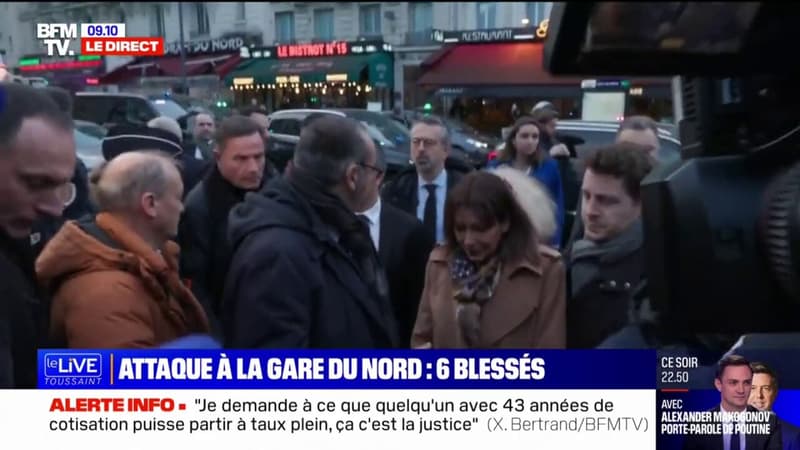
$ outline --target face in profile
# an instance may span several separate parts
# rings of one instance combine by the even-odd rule
[[[177,235],[179,222],[183,211],[183,205],[182,201],[183,193],[183,183],[179,172],[175,167],[169,166],[168,173],[167,188],[162,196],[156,198],[155,205],[155,213],[156,225],[165,238],[171,238]]]
[[[29,118],[24,120],[16,137],[10,145],[6,143],[0,144],[0,177],[3,181],[0,185],[0,226],[11,238],[23,238],[29,235],[34,223],[43,217],[60,217],[73,189],[70,183],[74,173],[76,162],[76,144],[71,130],[63,130],[39,118]]]
[[[466,207],[460,207],[454,214],[454,235],[459,246],[464,252],[469,260],[478,265],[495,255],[505,234],[509,228],[509,223],[499,223],[495,221],[482,220],[473,209]]]
[[[595,241],[604,241],[616,237],[630,226],[641,214],[640,202],[634,200],[626,191],[622,179],[608,175],[596,173],[587,168],[584,177],[582,188],[582,198],[581,213],[585,229],[584,234],[586,238]]]
[[[539,128],[533,124],[527,124],[520,127],[514,138],[514,147],[518,156],[522,155],[527,156],[533,155],[537,150],[539,145],[540,135]]]
[[[444,130],[439,126],[419,123],[414,125],[411,131],[411,156],[419,172],[423,174],[429,174],[433,175],[439,172],[444,165],[444,162],[448,155],[449,150],[444,143]]]
[[[770,375],[765,373],[757,373],[753,375],[752,387],[748,403],[752,406],[761,411],[771,411],[775,400],[777,396],[777,390]]]
[[[264,172],[265,162],[265,149],[263,140],[260,134],[254,133],[249,135],[232,138],[227,141],[224,147],[215,151],[217,165],[222,176],[235,187],[245,190],[255,190],[260,187]]]
[[[751,391],[753,376],[752,372],[749,366],[745,365],[739,366],[730,366],[726,367],[719,378],[715,380],[715,386],[721,394],[721,405],[727,411],[743,411],[747,406]]]
[[[364,211],[372,207],[377,200],[379,193],[380,184],[383,178],[383,172],[376,167],[377,161],[377,151],[374,142],[365,131],[361,131],[361,136],[367,151],[365,162],[356,168],[353,183],[352,182],[355,207],[355,211]]]

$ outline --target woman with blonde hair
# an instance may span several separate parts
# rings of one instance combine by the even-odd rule
[[[565,269],[558,252],[546,246],[539,245],[537,231],[507,183],[491,172],[474,172],[465,176],[449,193],[445,205],[445,243],[432,250],[427,266],[425,282],[411,343],[413,348],[564,348],[566,343]]]
[[[517,120],[508,135],[503,149],[496,160],[491,161],[488,166],[490,170],[505,166],[518,170],[529,177],[536,180],[546,187],[549,194],[556,206],[556,231],[550,242],[553,247],[560,248],[561,238],[565,215],[564,208],[564,193],[558,164],[543,146],[541,140],[546,132],[535,118],[527,116]]]

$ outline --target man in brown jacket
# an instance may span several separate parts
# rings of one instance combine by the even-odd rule
[[[141,348],[157,346],[188,334],[208,332],[208,323],[203,309],[187,288],[182,284],[177,271],[178,247],[168,239],[175,235],[183,207],[181,202],[183,187],[179,171],[169,156],[146,152],[129,152],[116,157],[92,175],[91,186],[99,212],[95,219],[65,224],[44,249],[36,264],[38,279],[53,294],[50,335],[55,343],[71,348]]]

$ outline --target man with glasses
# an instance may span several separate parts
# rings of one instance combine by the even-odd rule
[[[375,167],[369,166],[374,175],[367,188],[369,203],[369,207],[358,215],[369,227],[371,237],[388,278],[390,296],[397,321],[401,346],[409,346],[423,288],[427,259],[434,245],[433,239],[426,231],[422,223],[415,217],[389,204],[383,203],[380,198],[380,190],[387,165],[384,150],[377,146],[377,159]]]
[[[436,242],[441,242],[444,238],[444,206],[447,193],[467,173],[473,169],[456,158],[448,158],[450,151],[450,139],[448,129],[442,121],[433,117],[425,117],[414,124],[411,130],[411,155],[414,165],[400,173],[397,178],[386,186],[382,195],[384,200],[402,210],[417,217],[422,222],[430,237]]]
[[[60,217],[71,190],[69,183],[73,176],[76,160],[76,145],[74,140],[72,119],[46,94],[28,86],[0,82],[0,387],[35,387],[37,376],[36,369],[37,349],[44,341],[48,308],[37,290],[28,237],[34,224],[46,217]]]

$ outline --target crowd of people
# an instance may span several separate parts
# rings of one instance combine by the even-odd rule
[[[517,119],[499,158],[480,171],[451,156],[448,128],[436,118],[425,118],[411,126],[411,166],[397,174],[387,174],[386,157],[360,122],[335,115],[316,114],[305,121],[292,160],[282,174],[270,164],[268,123],[263,112],[248,109],[217,123],[211,115],[199,114],[192,125],[193,139],[186,143],[176,121],[162,116],[143,126],[117,125],[103,141],[104,163],[89,172],[76,157],[69,93],[2,83],[0,105],[0,386],[30,387],[36,384],[36,348],[144,348],[174,345],[175,340],[208,335],[221,346],[235,348],[593,348],[613,342],[639,346],[629,335],[640,319],[634,292],[645,277],[639,184],[657,162],[651,157],[658,149],[657,129],[651,120],[637,116],[621,124],[617,143],[596,150],[583,163],[583,171],[566,171],[557,159],[565,150],[554,131],[558,113],[548,107]],[[565,193],[578,191],[578,216],[574,226],[565,227]]]

